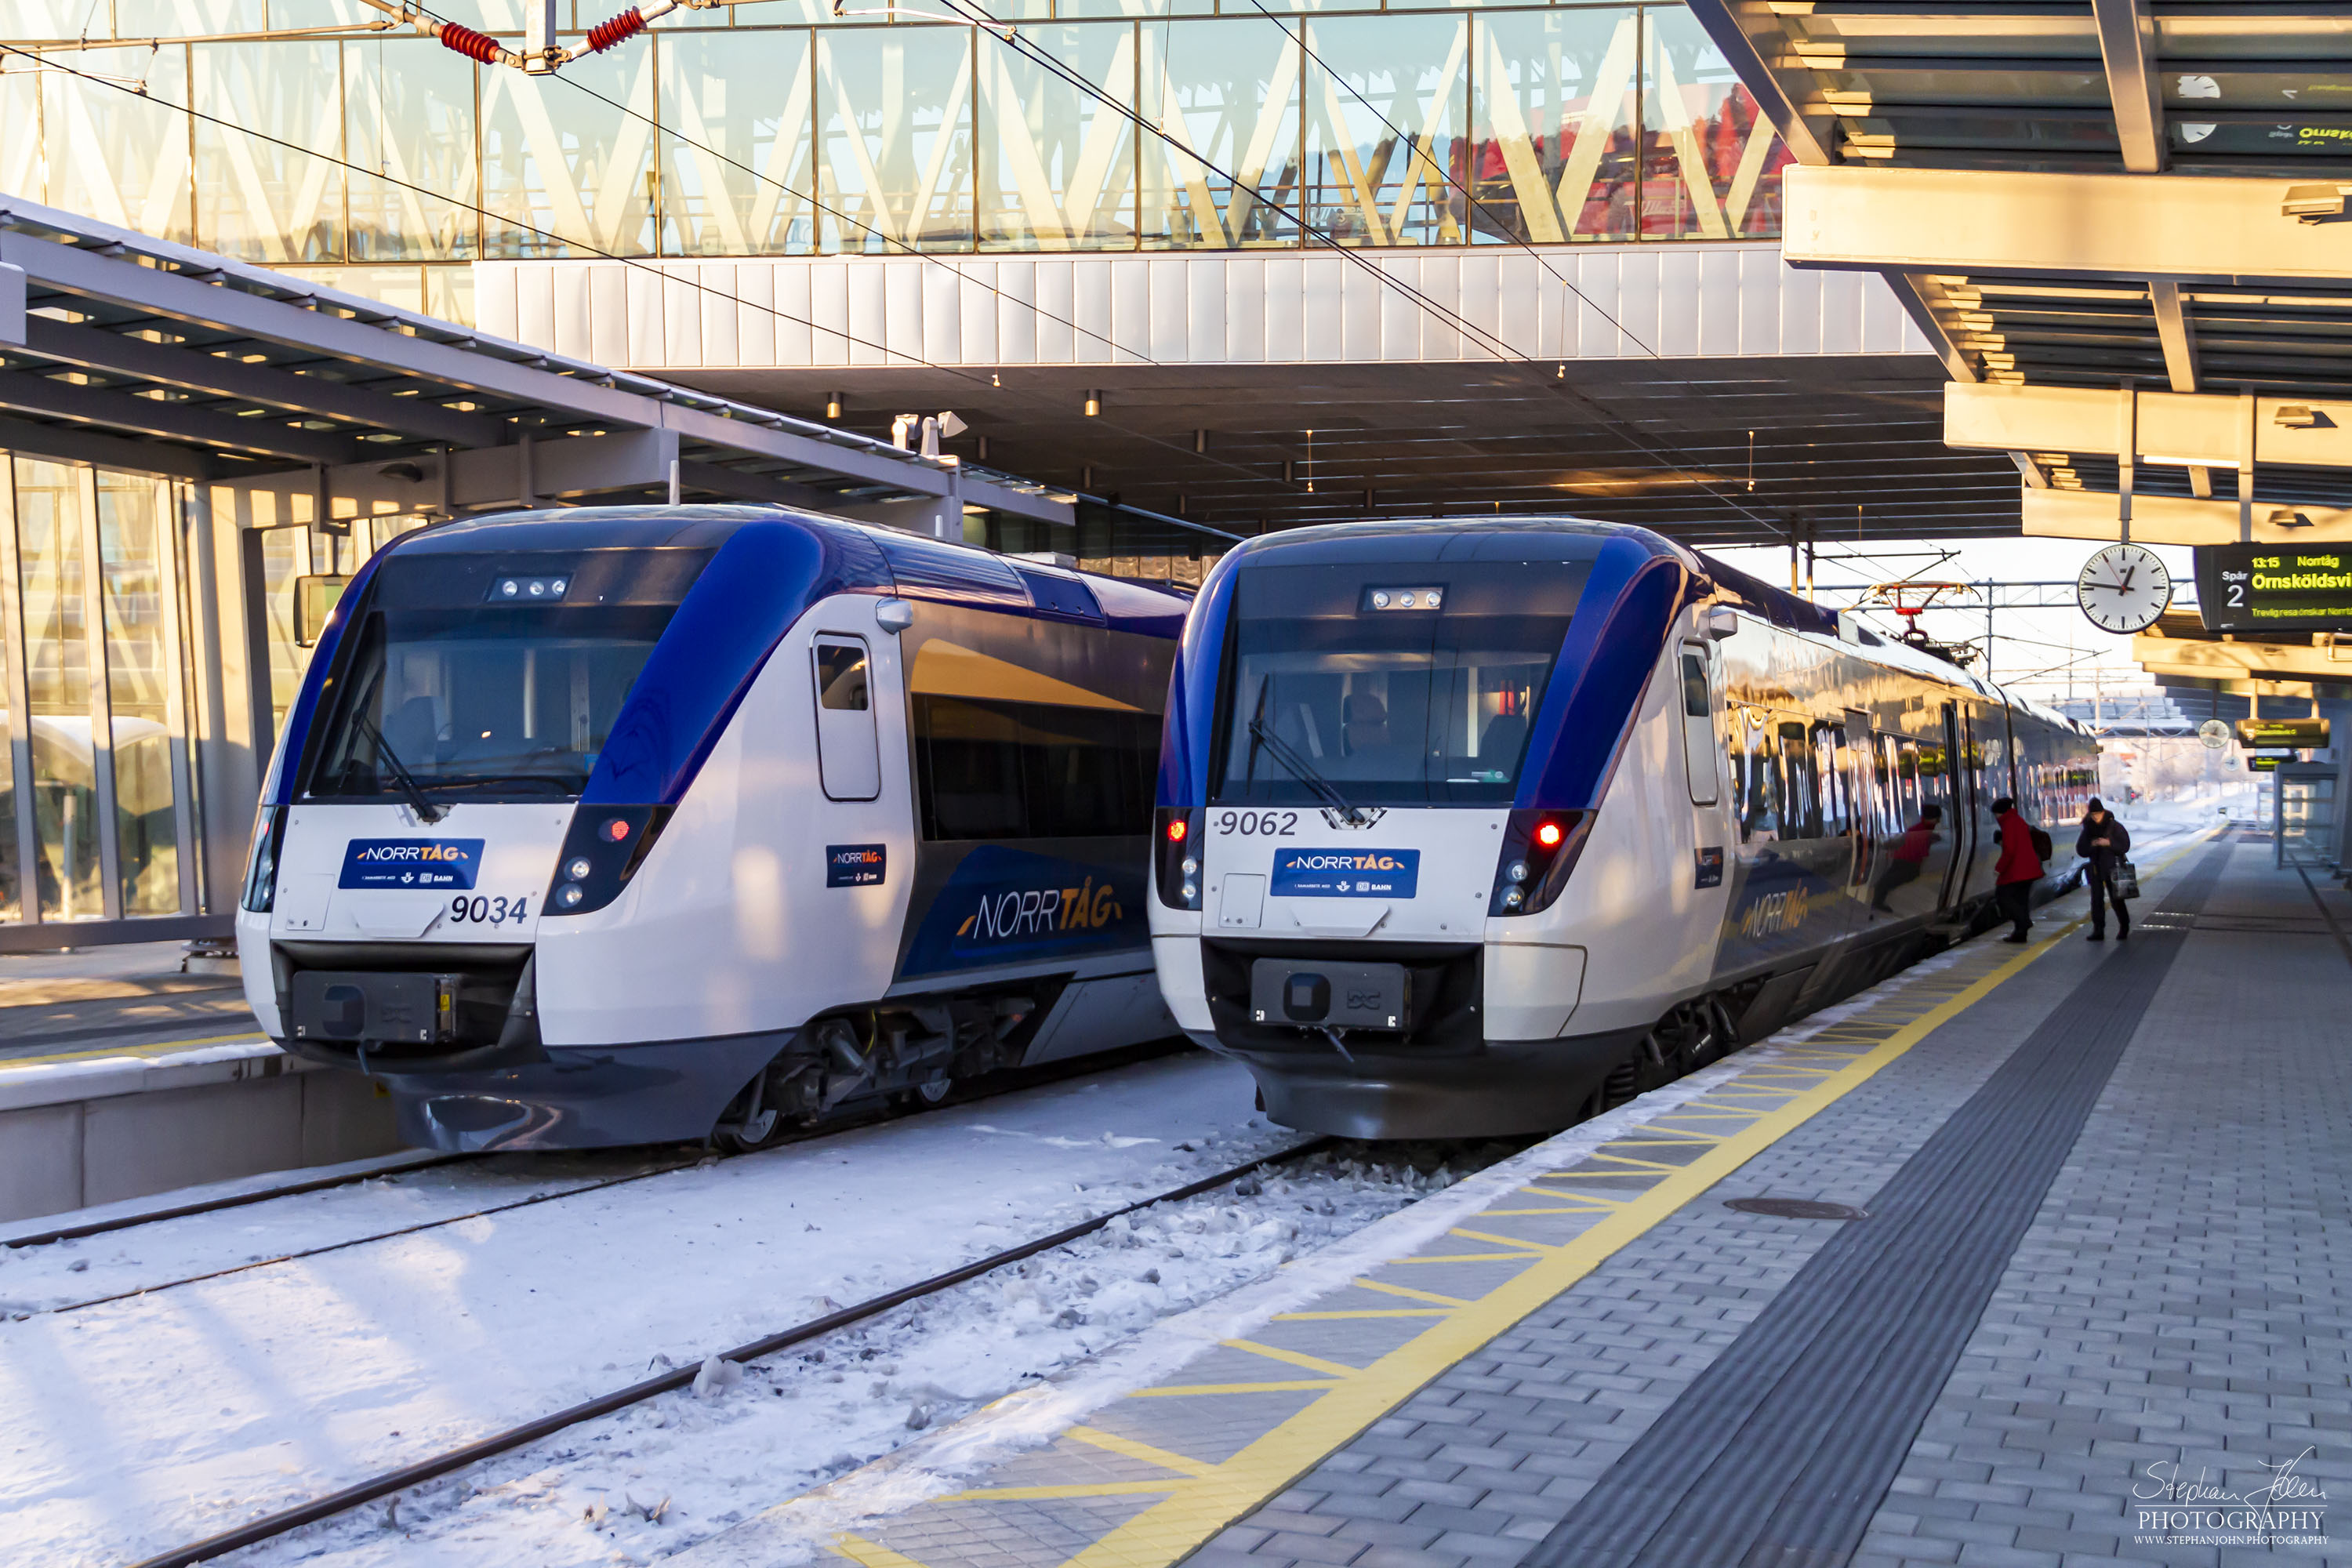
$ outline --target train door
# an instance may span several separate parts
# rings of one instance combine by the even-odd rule
[[[1847,791],[1853,858],[1848,886],[1862,890],[1872,886],[1884,837],[1874,766],[1877,747],[1865,713],[1849,709],[1838,735],[1838,766]]]
[[[1938,908],[1949,908],[1960,900],[1979,841],[1978,804],[1969,784],[1971,773],[1965,764],[1963,719],[1957,703],[1946,702],[1942,708],[1943,754],[1942,759],[1944,791],[1953,832],[1952,846],[1938,900]]]
[[[814,653],[820,772],[824,795],[833,801],[871,801],[880,794],[880,763],[867,645],[861,637],[820,634],[814,640]]]

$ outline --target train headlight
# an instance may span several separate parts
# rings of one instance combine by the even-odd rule
[[[1193,847],[1197,813],[1162,805],[1155,809],[1152,879],[1156,896],[1163,907],[1188,910],[1199,909],[1200,889],[1197,879],[1202,864]]]
[[[583,888],[575,882],[563,885],[556,893],[556,901],[560,907],[567,910],[574,908],[583,900],[586,895]]]
[[[570,880],[575,882],[584,881],[591,874],[593,868],[591,862],[584,857],[575,857],[564,866],[564,875]]]
[[[1583,827],[1588,818],[1585,812],[1521,808],[1511,813],[1499,850],[1488,908],[1489,916],[1535,915],[1555,903],[1572,869],[1584,838]]]

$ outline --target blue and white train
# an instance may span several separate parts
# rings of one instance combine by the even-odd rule
[[[1183,595],[887,530],[765,508],[591,509],[488,517],[402,536],[352,580],[316,648],[268,771],[237,931],[247,995],[264,1028],[295,1055],[369,1071],[389,1086],[408,1142],[447,1149],[571,1147],[700,1138],[754,1147],[801,1123],[889,1096],[937,1100],[955,1079],[1173,1035],[1156,989],[1145,912],[1153,773]]]
[[[1160,772],[1151,930],[1162,992],[1189,1034],[1249,1066],[1271,1116],[1300,1128],[1365,1137],[1477,1135],[1549,1130],[1709,1060],[1933,949],[1979,917],[1994,885],[1990,801],[2006,793],[2054,834],[2077,818],[2095,777],[2095,745],[2080,728],[1958,669],[1638,528],[1552,521],[1344,524],[1265,536],[1226,554],[1198,596],[1176,665]]]

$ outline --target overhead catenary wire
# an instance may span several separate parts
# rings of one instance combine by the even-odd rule
[[[1018,31],[970,0],[941,0],[966,20],[1001,38],[1006,45],[1205,169],[1235,190],[1248,192],[1255,202],[1297,223],[1300,234],[1413,302],[1419,309],[1486,348],[1495,359],[1533,370],[1547,359],[1530,355],[1399,279],[1308,220],[1302,202],[1297,211],[1188,146],[1047,53],[1039,50]],[[1682,466],[1673,449],[1660,449],[1618,416],[1563,380],[1547,377],[1541,384],[1583,405],[1637,451],[1671,468]],[[1695,487],[1761,528],[1775,529],[1776,524],[1711,485],[1701,482]]]
[[[943,0],[977,30],[988,30],[1008,47],[1209,171],[1236,191],[1247,191],[1259,205],[1297,223],[1300,234],[1413,302],[1421,310],[1444,322],[1497,359],[1531,370],[1542,362],[1385,270],[1308,220],[1302,205],[1296,210],[1189,147],[1048,54],[1040,51],[1015,28],[965,0]],[[625,256],[543,228],[509,215],[492,213],[476,203],[453,202],[486,218],[510,226],[604,259],[614,261],[772,317],[835,335],[884,354],[886,361],[899,361],[978,384],[978,376],[959,367],[940,364],[843,331],[837,332],[770,304],[746,300],[693,279],[681,278],[641,258]],[[363,169],[341,159],[156,96],[42,58],[38,53],[12,45],[0,45],[0,48],[25,56],[35,64],[119,88],[184,114],[337,165],[369,177],[444,201],[454,201],[446,193],[431,190],[377,170]],[[1541,384],[1585,406],[1603,426],[1612,430],[1632,450],[1670,470],[1696,461],[1696,454],[1663,447],[1579,389],[1546,377]],[[1775,523],[1701,479],[1693,487],[1760,528],[1774,529]],[[1176,444],[1107,421],[1137,439],[1174,451]],[[1168,519],[1177,526],[1233,537],[1186,520]],[[1223,460],[1220,465],[1263,479],[1257,470]],[[610,105],[614,101],[584,86],[579,88]],[[404,8],[427,17],[431,14],[411,5]]]

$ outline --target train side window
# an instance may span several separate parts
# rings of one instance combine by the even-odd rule
[[[1774,842],[1781,837],[1780,789],[1775,749],[1775,731],[1768,721],[1758,721],[1761,717],[1743,714],[1740,721],[1745,743],[1733,752],[1734,765],[1743,771],[1746,782],[1740,792],[1740,829],[1743,842]]]
[[[932,841],[1121,837],[1149,834],[1160,731],[1157,715],[924,694],[915,698],[914,726],[923,836]]]
[[[879,795],[880,777],[878,742],[870,692],[868,651],[862,637],[819,636],[814,648],[820,772],[824,795],[834,800],[872,800]]]
[[[1850,805],[1851,787],[1850,764],[1844,731],[1841,726],[1830,725],[1815,729],[1816,772],[1821,784],[1823,837],[1845,837],[1852,829]]]
[[[1819,838],[1822,835],[1821,783],[1808,725],[1799,721],[1784,721],[1778,723],[1779,747],[1784,789],[1781,805],[1781,837],[1785,838]]]
[[[1720,797],[1718,763],[1711,711],[1711,690],[1707,656],[1703,644],[1685,643],[1679,654],[1686,780],[1692,803],[1698,805],[1715,805]]]

